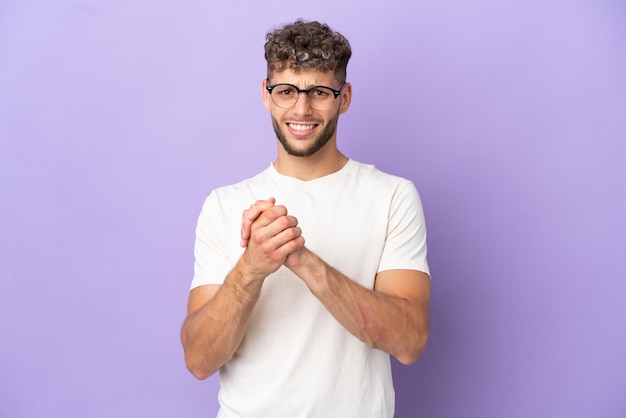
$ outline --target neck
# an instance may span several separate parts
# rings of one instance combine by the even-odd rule
[[[337,172],[347,164],[348,158],[344,155],[335,147],[328,147],[329,144],[311,156],[305,157],[299,157],[290,155],[285,152],[280,143],[278,143],[278,156],[274,163],[274,167],[280,174],[306,181],[312,180]]]

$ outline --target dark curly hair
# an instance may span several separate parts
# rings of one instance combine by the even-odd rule
[[[288,68],[297,72],[302,71],[333,71],[340,83],[345,82],[346,78],[347,65],[352,53],[348,40],[341,34],[332,30],[328,25],[315,21],[307,22],[300,19],[295,22],[274,30],[266,34],[265,53],[265,58],[267,62],[267,77],[270,78],[273,72],[280,72]]]

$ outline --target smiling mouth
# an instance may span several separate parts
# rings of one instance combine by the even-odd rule
[[[290,129],[294,130],[295,131],[306,131],[314,129],[317,125],[318,124],[303,124],[291,123],[287,123]]]

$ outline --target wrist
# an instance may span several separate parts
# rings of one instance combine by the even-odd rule
[[[287,266],[291,271],[304,281],[307,286],[313,291],[320,288],[325,283],[325,279],[328,273],[329,266],[318,256],[306,248],[303,248],[299,257],[298,258],[298,262],[293,265]]]
[[[245,287],[257,285],[261,285],[264,281],[268,274],[259,270],[254,265],[250,260],[247,253],[247,250],[245,250],[242,256],[236,265],[234,269],[237,273],[237,281],[241,287]]]

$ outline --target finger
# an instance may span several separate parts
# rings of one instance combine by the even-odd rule
[[[254,228],[262,228],[268,226],[282,217],[287,217],[287,209],[281,205],[276,205],[278,206],[273,206],[264,211],[251,223]],[[288,226],[285,223],[284,227]]]
[[[241,247],[246,247],[251,233],[250,227],[252,222],[248,217],[248,213],[251,209],[247,209],[243,211],[242,218],[242,222],[240,232],[241,241],[240,243]]]
[[[264,207],[264,209],[275,205],[276,199],[273,197],[269,197],[271,198],[261,200],[257,200],[255,203],[255,205],[259,206]]]
[[[283,245],[285,242],[298,236],[302,233],[299,227],[297,226],[298,222],[296,218],[292,216],[281,216],[266,226],[257,230],[255,228],[255,241],[260,243],[265,242],[269,250],[272,251]]]
[[[270,198],[263,200],[258,200],[247,210],[245,215],[247,219],[253,221],[264,211],[275,205],[275,198]]]
[[[304,239],[302,236],[302,231],[299,227],[295,226],[283,230],[272,238],[269,243],[273,249],[273,251],[279,254],[281,258],[287,256],[288,254],[301,247],[301,243],[304,244]]]
[[[250,206],[250,208],[244,211],[242,217],[242,222],[240,234],[241,236],[240,247],[247,247],[248,243],[251,233],[251,226],[254,221],[259,217],[262,212],[274,206],[275,202],[275,198],[272,197],[264,200],[258,200]]]
[[[298,222],[296,218],[287,214],[285,208],[281,206],[277,206],[265,211],[251,226],[251,234],[248,240],[248,245],[252,239],[258,245],[264,245],[269,251],[273,251],[277,247],[272,243],[272,239],[286,229],[297,226]]]

